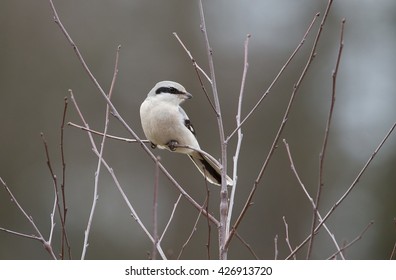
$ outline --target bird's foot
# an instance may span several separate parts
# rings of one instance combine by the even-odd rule
[[[168,148],[172,151],[175,151],[176,149],[176,145],[177,147],[178,143],[176,140],[170,140],[167,144]]]
[[[154,149],[158,146],[157,145],[151,142],[150,141],[151,145],[151,148]]]

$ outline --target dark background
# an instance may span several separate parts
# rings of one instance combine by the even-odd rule
[[[324,29],[315,59],[301,87],[282,138],[289,142],[299,174],[309,192],[315,196],[318,179],[318,160],[331,98],[332,74],[337,56],[341,18],[346,18],[345,45],[338,77],[337,96],[325,165],[324,188],[320,210],[323,216],[347,189],[396,119],[395,67],[396,63],[396,2],[391,0],[373,1],[335,1]],[[64,36],[54,22],[48,1],[2,0],[0,7],[0,175],[47,238],[49,233],[54,194],[40,133],[45,133],[55,172],[61,178],[59,142],[64,98],[71,88],[91,128],[103,130],[105,102],[84,71]],[[190,60],[171,32],[177,32],[202,67],[208,71],[204,42],[200,29],[198,2],[177,0],[165,1],[80,1],[55,1],[60,17],[101,85],[107,90],[111,83],[116,47],[121,44],[119,71],[113,99],[115,106],[136,132],[143,137],[139,117],[139,106],[155,83],[161,80],[174,80],[183,84],[195,97],[183,105],[194,124],[202,148],[220,158],[219,139],[216,120],[201,90]],[[244,117],[266,89],[299,42],[316,12],[323,14],[327,1],[308,0],[260,1],[218,1],[203,1],[210,41],[213,48],[218,87],[226,134],[234,130],[238,96],[243,68],[243,44],[247,33],[252,34],[249,47],[249,68],[243,103]],[[327,223],[340,245],[352,241],[373,220],[374,224],[360,241],[346,251],[345,256],[351,259],[389,259],[396,237],[394,218],[396,214],[395,135],[393,134],[360,180],[356,188],[333,214]],[[291,246],[297,246],[310,232],[312,208],[291,171],[284,145],[280,144],[260,184],[253,202],[238,231],[261,258],[274,259],[274,237],[278,235],[279,258],[285,258],[289,252],[285,240],[284,215],[288,223]],[[302,49],[263,103],[242,129],[244,134],[240,159],[234,217],[238,215],[268,152],[281,120],[293,87],[307,59],[318,25],[318,21]],[[130,216],[129,211],[107,172],[103,170],[100,177],[98,202],[92,226],[87,259],[147,259],[153,247],[147,237]],[[65,130],[66,180],[68,215],[67,227],[72,246],[73,258],[80,258],[85,230],[92,202],[97,157],[92,152],[86,133],[68,126]],[[105,148],[105,157],[114,169],[131,202],[148,228],[152,230],[154,164],[138,145],[107,140]],[[155,150],[171,173],[200,204],[204,201],[206,194],[202,177],[186,156]],[[189,203],[182,199],[161,246],[169,258],[175,258],[191,232],[198,213]],[[0,231],[0,259],[45,259],[50,257],[38,242],[8,234]],[[1,187],[0,192],[0,227],[27,233],[35,232]],[[161,175],[159,195],[159,228],[160,234],[167,223],[178,194],[165,176]],[[207,259],[205,245],[208,240],[207,221],[201,218],[194,236],[184,251],[182,259]],[[319,259],[327,258],[336,250],[327,233],[322,229],[316,240],[312,258]],[[229,252],[229,259],[248,259],[253,258],[244,245],[234,239]],[[218,218],[218,188],[210,186],[210,210]],[[111,118],[110,133],[121,136],[129,136],[118,122]],[[217,230],[212,226],[211,257],[217,258]],[[236,142],[235,137],[229,144],[228,174],[232,174],[232,159]],[[66,121],[81,123],[71,102]],[[59,252],[59,220],[53,241],[55,252]],[[305,258],[305,248],[297,257]]]

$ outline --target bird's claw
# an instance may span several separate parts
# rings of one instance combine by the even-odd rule
[[[177,147],[178,143],[176,140],[170,140],[167,144],[168,148],[172,151],[175,151],[176,149],[176,145]]]

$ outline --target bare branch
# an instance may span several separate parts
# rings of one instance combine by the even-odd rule
[[[131,212],[131,215],[134,219],[139,225],[148,237],[149,237],[150,241],[154,243],[154,240],[150,233],[142,222],[137,214],[137,213],[131,204],[121,186],[113,170],[102,157],[101,159],[102,163],[106,168],[111,176],[117,188],[124,200]],[[71,95],[71,99],[82,121],[87,128],[89,127],[83,115],[82,114],[71,90],[69,90]],[[93,152],[99,157],[99,151],[98,151],[92,135],[89,131],[88,136],[90,140]],[[157,249],[163,259],[166,259],[166,257],[158,243]]]
[[[247,115],[241,122],[230,134],[227,138],[226,142],[228,142],[232,137],[240,128],[250,117],[255,111],[262,102],[264,99],[271,91],[273,87],[278,81],[281,76],[293,59],[305,42],[306,38],[310,32],[313,26],[320,14],[318,12],[314,17],[308,28],[305,33],[301,41],[282,67],[268,88],[262,95],[258,101],[253,107]]]
[[[71,246],[68,237],[66,227],[67,210],[65,186],[66,182],[66,166],[64,148],[64,129],[66,121],[66,116],[68,105],[68,101],[66,96],[64,99],[64,107],[61,125],[60,134],[60,148],[62,167],[62,175],[61,190],[61,194],[63,210],[63,220],[60,213],[61,221],[61,229],[62,233],[61,244],[61,253],[62,259],[64,259],[65,251],[65,246],[66,244],[69,259],[72,259],[71,250]]]
[[[105,135],[101,132],[75,124],[71,122],[69,122],[68,125],[73,127],[78,128],[85,131],[89,131],[90,133],[95,134],[100,136],[104,136]],[[121,141],[129,143],[139,143],[139,141],[135,139],[131,139],[107,134],[106,137],[110,139]],[[148,140],[140,140],[144,143],[150,143],[150,141]]]
[[[238,161],[242,142],[243,136],[241,129],[238,129],[238,139],[235,153],[233,159],[234,164],[233,169],[233,180],[234,184],[231,191],[227,221],[227,225],[226,230],[227,234],[230,232],[230,228],[233,209],[237,185],[237,181]],[[245,41],[244,46],[244,66],[243,70],[242,77],[240,92],[239,96],[237,113],[236,118],[236,122],[237,128],[240,124],[241,119],[242,103],[243,97],[246,80],[247,72],[249,64],[248,63],[248,48],[249,40],[252,35],[248,34]],[[229,243],[227,241],[226,244],[228,247]],[[229,237],[227,236],[227,240]]]
[[[40,237],[30,234],[26,234],[18,232],[4,228],[0,227],[0,231],[2,231],[10,234],[15,235],[26,238],[40,241],[40,242],[42,241]]]
[[[51,244],[45,240],[43,236],[33,220],[32,216],[28,215],[21,205],[19,203],[7,185],[1,177],[0,178],[0,182],[3,186],[8,194],[11,198],[12,202],[17,206],[20,211],[26,218],[32,226],[33,228],[36,232],[38,236],[35,239],[34,235],[28,235],[20,233],[17,233],[13,231],[7,230],[2,230],[12,234],[16,234],[16,235],[34,239],[39,240],[43,245],[46,251],[50,254],[53,259],[57,259],[57,258],[53,251]]]
[[[210,251],[211,245],[211,225],[210,220],[206,217],[208,233],[207,244],[206,243],[207,253],[208,258],[210,261],[211,257]],[[209,206],[210,196],[210,192],[206,178],[205,179],[206,197],[205,203],[204,205],[205,209],[209,214]]]
[[[98,197],[99,178],[101,170],[102,162],[103,155],[106,136],[108,129],[110,110],[109,105],[107,105],[106,108],[103,137],[101,143],[96,172],[95,171],[94,189],[93,200],[91,209],[87,225],[85,232],[84,243],[82,252],[81,259],[85,259],[86,251],[88,244],[88,240],[91,227]],[[108,95],[108,98],[111,99],[116,79],[118,72],[118,66],[119,54],[120,46],[118,46],[116,53],[115,64],[114,68],[112,81]]]
[[[181,249],[178,255],[177,259],[181,259],[180,258],[185,248],[188,244],[192,238],[197,229],[197,225],[201,216],[202,212],[202,211],[200,211],[197,217],[192,230],[189,236],[184,244],[183,244]],[[201,209],[203,210],[204,208],[204,206],[202,206]],[[206,198],[205,200],[204,205],[206,204]]]
[[[285,227],[285,236],[286,234],[285,239],[287,246],[288,244],[289,250],[292,252],[293,251],[292,246],[291,246],[289,237],[288,224],[287,224],[285,216],[282,216]],[[293,255],[293,257],[296,261],[296,255]]]
[[[222,181],[220,195],[220,224],[218,228],[219,236],[219,259],[227,259],[227,252],[226,243],[228,236],[228,232],[226,232],[226,228],[228,208],[228,193],[226,177],[227,175],[227,153],[223,123],[221,112],[220,103],[218,94],[214,68],[213,55],[213,51],[210,45],[206,28],[205,18],[203,9],[202,0],[199,0],[199,8],[201,23],[201,30],[203,34],[206,47],[207,54],[210,72],[211,81],[213,96],[216,110],[217,114],[217,120],[220,139],[221,149],[221,161],[222,165],[221,174]]]
[[[168,228],[172,220],[173,220],[174,214],[182,196],[180,193],[179,196],[176,202],[175,203],[169,219],[161,236],[159,239],[158,243],[160,243],[163,239]]]
[[[321,195],[322,190],[324,183],[323,179],[324,161],[326,155],[326,151],[330,129],[334,108],[336,96],[336,88],[337,76],[343,48],[344,44],[344,35],[345,19],[343,19],[341,23],[340,40],[339,45],[339,49],[335,69],[333,72],[332,77],[333,80],[332,89],[331,103],[326,125],[324,138],[323,142],[322,149],[319,156],[319,180],[317,188],[317,192],[315,202],[316,207],[314,208],[313,213],[311,231],[311,238],[308,246],[307,255],[307,259],[309,259],[311,254],[313,245],[314,237],[315,236],[314,231],[316,226],[317,216],[317,210],[319,206]]]
[[[173,32],[173,34],[186,52],[190,59],[191,59],[192,63],[197,75],[199,82],[204,93],[209,103],[216,114],[217,115],[216,109],[207,92],[200,75],[199,72],[201,72],[209,82],[210,83],[212,83],[211,79],[209,77],[206,73],[196,62],[191,53],[184,44],[179,37],[176,32]]]
[[[157,247],[159,242],[158,233],[158,200],[159,180],[159,168],[158,163],[160,162],[160,158],[158,155],[157,159],[157,163],[155,169],[155,174],[154,178],[155,178],[154,182],[153,203],[153,233],[152,235],[154,240],[153,244],[152,255],[152,259],[154,260],[156,259],[157,251]]]
[[[316,47],[319,40],[323,25],[327,17],[329,6],[328,6],[321,24],[316,37],[314,41],[312,49],[305,66],[296,84],[294,85],[292,93],[281,123],[268,154],[254,183],[250,193],[243,208],[230,233],[227,243],[229,243],[232,237],[239,225],[248,209],[252,204],[252,200],[255,193],[258,185],[265,171],[274,152],[278,145],[278,142],[287,122],[290,110],[294,102],[295,97],[302,82],[316,54]],[[311,23],[300,44],[292,55],[289,60],[293,58],[295,54],[303,43],[307,35],[311,29],[315,21],[319,14],[317,14],[314,19]],[[283,68],[276,78],[277,80],[280,75],[284,70]],[[284,67],[286,67],[290,61],[288,61]],[[234,132],[228,137],[229,139]],[[329,1],[329,5],[330,5],[332,1]],[[242,121],[241,124],[242,125],[244,121]],[[235,131],[239,129],[238,127]],[[245,119],[250,115],[248,115]]]
[[[355,243],[363,238],[363,236],[366,232],[374,223],[374,221],[371,221],[357,237],[349,243],[342,248],[340,249],[329,257],[328,259],[334,259],[337,255],[338,254],[342,255],[342,251],[343,251],[351,246]]]
[[[349,187],[346,191],[340,198],[331,208],[319,224],[316,226],[314,234],[316,234],[325,221],[328,219],[335,210],[351,192],[354,189],[361,177],[365,172],[375,157],[394,130],[396,126],[396,122],[395,122],[385,136],[377,147],[371,155],[370,157],[357,176]],[[297,246],[294,250],[287,258],[288,259],[299,250],[310,240],[311,236],[310,234],[301,244]]]
[[[298,173],[294,164],[294,163],[290,150],[289,146],[285,139],[283,139],[287,152],[292,170],[300,185],[311,204],[313,210],[316,214],[315,216],[320,219],[318,220],[322,222],[322,218],[318,210],[318,208],[313,199],[309,194]],[[345,259],[337,242],[334,235],[325,224],[323,224],[324,228],[325,228],[336,247],[340,252],[341,259]]]
[[[275,247],[274,252],[274,259],[277,260],[278,258],[279,253],[278,248],[278,235],[276,235],[274,239],[274,249]]]
[[[82,64],[84,69],[87,73],[90,79],[92,80],[102,96],[109,106],[114,116],[124,127],[131,135],[135,139],[154,162],[156,161],[156,157],[138,136],[135,132],[126,122],[121,116],[98,82],[89,69],[76,45],[73,41],[65,28],[61,22],[54,5],[52,0],[49,0],[52,10],[53,10],[55,23],[58,25],[75,52],[78,59]],[[198,210],[201,211],[201,207],[178,183],[160,162],[159,166],[161,170],[165,175],[185,198]],[[209,216],[210,220],[218,226],[219,222],[211,215],[205,211],[202,213]]]
[[[253,256],[254,256],[256,260],[259,260],[260,259],[258,255],[255,252],[251,246],[240,236],[238,232],[236,232],[235,235],[237,239],[239,239],[242,243],[249,251],[252,255]]]

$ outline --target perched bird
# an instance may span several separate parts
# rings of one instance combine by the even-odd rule
[[[185,111],[181,108],[180,104],[186,100],[192,98],[191,94],[187,92],[183,86],[175,82],[169,81],[160,81],[153,87],[140,107],[140,115],[142,127],[145,135],[151,143],[152,148],[158,148],[180,153],[187,154],[206,179],[211,183],[217,185],[221,185],[221,175],[219,163],[202,153],[200,147],[196,138],[194,129]],[[226,176],[227,185],[233,185],[232,179]],[[192,149],[179,146],[187,146],[193,148]]]

